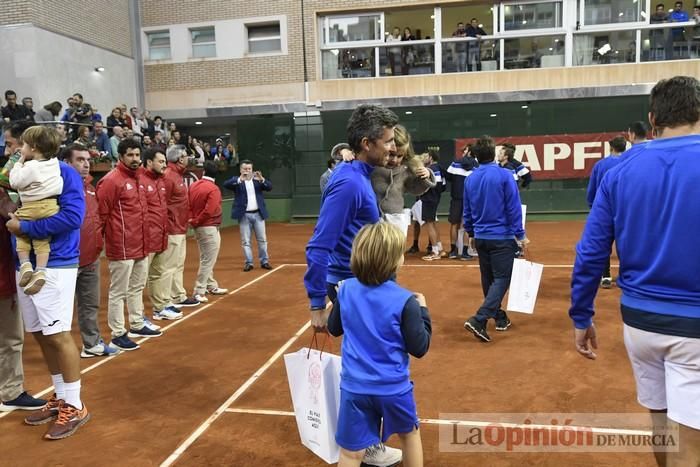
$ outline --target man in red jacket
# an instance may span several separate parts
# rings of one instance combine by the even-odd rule
[[[157,293],[169,294],[169,302],[176,307],[198,306],[200,302],[187,296],[183,283],[184,267],[186,256],[186,236],[190,215],[190,211],[187,186],[184,181],[183,176],[188,164],[188,157],[184,146],[178,145],[169,146],[166,154],[168,165],[164,175],[164,181],[168,210],[168,246],[166,256],[166,273],[162,284],[164,288]]]
[[[203,166],[204,174],[203,178],[192,184],[189,190],[189,198],[192,217],[190,222],[194,229],[200,253],[200,263],[194,290],[194,298],[200,302],[207,302],[206,292],[213,295],[222,295],[227,293],[228,289],[220,288],[213,275],[213,270],[219,253],[221,240],[219,230],[222,220],[222,197],[220,189],[215,183],[215,177],[218,171],[218,164],[213,161],[206,161]]]
[[[147,229],[146,247],[149,261],[148,284],[151,301],[154,307],[153,315],[154,319],[160,319],[176,320],[182,318],[182,313],[170,303],[170,288],[167,289],[167,294],[163,294],[162,279],[167,273],[165,266],[166,252],[168,245],[168,216],[166,190],[163,177],[166,166],[166,160],[164,151],[158,148],[153,148],[146,151],[142,157],[143,165],[139,173],[139,179],[146,191],[148,206],[148,214],[146,219]]]
[[[14,211],[16,207],[5,190],[0,187],[0,411],[27,410],[35,410],[40,408],[47,402],[30,396],[24,389],[24,376],[22,362],[22,351],[24,339],[24,332],[21,315],[18,309],[16,297],[14,252],[11,245],[10,234],[5,225],[10,213]],[[18,151],[21,147],[20,138],[23,132],[31,123],[17,122],[5,131],[6,144],[5,151],[8,156]]]
[[[155,337],[163,334],[158,330],[150,328],[144,321],[143,299],[142,294],[147,280],[148,262],[145,245],[146,231],[146,219],[148,211],[145,189],[138,183],[137,172],[141,164],[139,143],[132,139],[124,139],[118,145],[119,162],[116,167],[101,179],[97,185],[97,197],[99,205],[99,213],[103,226],[111,280],[110,285],[108,305],[108,323],[112,331],[112,344],[122,350],[131,351],[139,348],[138,344],[132,341],[129,337]],[[125,302],[129,313],[130,328],[127,335],[124,322],[124,306]]]
[[[83,343],[81,358],[90,358],[98,356],[110,356],[119,353],[118,349],[104,342],[100,334],[97,317],[100,304],[100,257],[104,244],[102,236],[102,226],[99,215],[97,198],[90,173],[90,155],[87,148],[77,143],[73,143],[62,150],[59,157],[79,172],[83,180],[85,201],[85,214],[80,233],[80,253],[79,266],[76,284],[76,294],[79,326]]]

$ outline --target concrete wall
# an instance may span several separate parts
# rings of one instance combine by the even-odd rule
[[[98,109],[105,119],[116,104],[136,105],[136,66],[134,59],[30,25],[0,27],[0,59],[3,64],[0,76],[0,90],[13,89],[20,99],[28,96],[34,99],[35,109],[57,99],[65,106],[65,99],[75,92],[80,92],[86,101]],[[93,70],[100,65],[106,70],[100,74]]]

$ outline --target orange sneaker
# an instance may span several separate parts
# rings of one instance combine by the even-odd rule
[[[49,428],[43,438],[51,440],[56,440],[66,438],[74,434],[80,426],[84,424],[90,419],[90,415],[83,403],[82,411],[67,403],[63,402],[60,407],[58,417],[54,424]]]
[[[65,402],[61,399],[57,399],[56,394],[53,394],[44,407],[28,415],[24,420],[26,424],[34,426],[45,424],[57,418],[58,416],[60,406]]]

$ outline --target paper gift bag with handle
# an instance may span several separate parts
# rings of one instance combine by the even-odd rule
[[[538,263],[534,263],[524,259],[514,259],[510,286],[508,294],[507,310],[509,311],[533,314],[542,274],[543,270],[543,265]]]
[[[329,464],[337,463],[339,458],[339,447],[335,440],[340,400],[340,382],[341,360],[339,356],[331,354],[312,348],[303,348],[296,352],[284,355],[285,364],[295,416],[302,443],[314,453]]]

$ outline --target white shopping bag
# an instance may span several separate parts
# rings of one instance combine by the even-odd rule
[[[525,230],[526,219],[527,209],[527,205],[525,205],[521,204],[522,223],[523,230],[524,228]]]
[[[411,223],[411,209],[404,209],[402,212],[393,214],[385,213],[383,215],[383,219],[387,222],[399,228],[403,233],[405,238],[407,236],[408,230]]]
[[[340,383],[341,357],[310,348],[303,348],[297,352],[284,355],[285,365],[297,424],[302,443],[314,453],[328,463],[337,463],[339,458],[339,447],[335,440],[340,400]]]
[[[508,295],[507,310],[509,311],[533,314],[544,265],[521,259],[514,259],[510,287]]]

